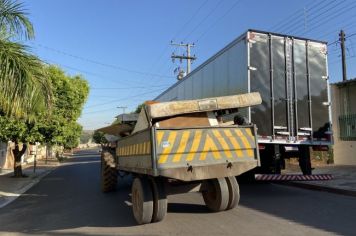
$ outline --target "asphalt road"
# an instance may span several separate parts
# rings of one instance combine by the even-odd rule
[[[273,184],[259,184],[241,185],[241,200],[239,208],[224,212],[212,213],[207,210],[200,195],[196,193],[169,196],[168,214],[163,222],[141,226],[137,226],[132,215],[130,203],[130,187],[131,179],[127,177],[119,182],[119,191],[109,194],[100,193],[99,182],[99,155],[92,152],[83,152],[55,170],[44,178],[36,185],[15,201],[0,210],[0,235],[35,235],[39,234],[48,235],[274,235],[356,235],[356,198],[324,192],[320,192]]]

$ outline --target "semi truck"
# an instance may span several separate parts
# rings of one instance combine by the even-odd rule
[[[167,213],[167,195],[172,194],[191,192],[201,192],[206,206],[213,211],[223,211],[232,209],[238,205],[240,197],[239,186],[235,177],[260,165],[256,128],[255,124],[245,124],[241,125],[222,119],[221,114],[228,110],[251,106],[262,103],[259,93],[250,93],[237,95],[190,100],[153,103],[144,105],[138,117],[132,116],[123,116],[119,123],[98,130],[106,133],[106,137],[112,145],[104,147],[101,154],[101,188],[103,192],[110,192],[116,188],[119,174],[129,174],[133,176],[131,196],[133,215],[138,224],[144,224],[162,221]]]
[[[330,98],[327,59],[327,43],[322,41],[287,35],[250,29],[244,33],[161,94],[154,99],[158,101],[174,101],[240,94],[244,93],[259,92],[262,98],[262,103],[256,106],[229,110],[224,114],[226,119],[236,119],[243,124],[252,123],[257,125],[258,142],[261,160],[261,166],[255,170],[260,173],[271,174],[280,174],[285,164],[284,159],[291,157],[298,157],[300,169],[304,175],[312,175],[310,156],[310,148],[325,150],[332,144]]]

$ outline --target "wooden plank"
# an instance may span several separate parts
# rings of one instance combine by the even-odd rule
[[[149,116],[153,119],[157,118],[166,117],[182,114],[211,111],[226,109],[247,107],[263,103],[260,95],[257,91],[252,93],[237,95],[210,98],[193,100],[174,101],[170,102],[166,102],[148,105],[147,108]]]

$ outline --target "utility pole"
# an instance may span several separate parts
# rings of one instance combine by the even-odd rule
[[[340,40],[341,51],[342,57],[342,69],[343,77],[343,81],[346,81],[347,80],[346,67],[346,61],[345,44],[345,40],[346,40],[344,31],[342,30],[341,29],[339,36],[340,36],[339,40]]]
[[[128,107],[124,106],[119,106],[116,108],[124,110],[123,111],[122,118],[122,122],[121,120],[122,124],[124,121],[125,109]],[[119,118],[119,117],[118,116],[118,118]]]
[[[175,59],[179,59],[182,64],[182,60],[187,60],[187,62],[186,73],[189,74],[191,70],[191,65],[192,61],[196,60],[195,54],[194,56],[191,56],[191,47],[193,47],[195,46],[194,42],[193,44],[186,43],[185,45],[183,42],[179,43],[175,43],[171,42],[172,47],[173,46],[186,47],[186,53],[188,54],[179,55],[175,55],[173,52],[171,57],[173,61],[173,63]]]
[[[124,106],[120,106],[116,107],[119,109],[123,109],[123,114],[125,114],[125,109],[128,107]]]

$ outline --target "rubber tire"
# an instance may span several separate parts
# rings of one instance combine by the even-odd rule
[[[204,183],[207,189],[207,190],[202,192],[203,198],[206,205],[209,209],[215,212],[224,211],[228,207],[229,199],[229,192],[227,183],[225,178],[220,178],[216,179],[206,180]]]
[[[305,146],[301,145],[300,147],[299,156],[299,165],[301,170],[304,176],[305,175],[312,175],[312,171],[311,162],[309,146]]]
[[[227,177],[225,178],[228,186],[229,194],[229,201],[226,210],[229,210],[235,208],[239,203],[240,197],[239,186],[237,181],[235,177],[233,176],[231,177]]]
[[[113,153],[107,150],[103,150],[101,154],[101,188],[102,192],[110,192],[115,190],[117,185],[118,179],[118,172],[116,168],[115,158]]]
[[[155,178],[151,178],[151,183],[153,195],[153,210],[152,223],[162,221],[165,217],[167,213],[168,203],[164,183],[161,179]]]
[[[149,180],[147,178],[143,177],[138,177],[140,178],[135,178],[132,185],[132,206],[133,214],[135,219],[138,224],[146,224],[151,222],[152,220],[154,203],[153,202],[153,194],[151,184]]]

